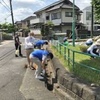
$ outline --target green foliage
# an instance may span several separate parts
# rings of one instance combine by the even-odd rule
[[[100,22],[100,0],[92,0],[92,3],[95,9],[94,11],[95,13],[96,20]]]
[[[5,24],[0,24],[0,28],[4,30],[4,32],[8,33],[12,33],[18,29],[16,27],[15,29],[11,23],[3,23]]]
[[[41,27],[41,35],[44,36],[45,36],[45,27],[44,23]]]
[[[45,24],[45,35],[48,36],[49,34],[49,25],[47,24]]]
[[[12,35],[6,34],[8,33],[3,33],[2,36],[3,40],[12,40],[13,39]]]
[[[54,25],[51,21],[46,22],[48,23],[42,25],[41,28],[41,32],[42,36],[46,36],[51,35],[50,32],[51,28],[52,30]]]

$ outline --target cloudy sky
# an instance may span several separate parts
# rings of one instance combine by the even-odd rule
[[[33,15],[34,12],[52,3],[56,1],[59,1],[57,0],[12,0],[12,4],[14,17],[14,21],[19,21],[24,19],[29,16]],[[11,0],[0,0],[0,23],[9,22],[11,22],[11,17],[10,12],[9,1]],[[90,5],[90,1],[92,0],[75,0],[75,3],[81,10],[85,8],[85,7]],[[72,2],[73,2],[73,0],[69,0]]]

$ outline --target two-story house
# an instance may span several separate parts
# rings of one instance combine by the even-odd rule
[[[41,28],[41,24],[46,23],[49,21],[51,21],[54,25],[54,32],[59,33],[57,32],[65,33],[67,29],[68,30],[72,30],[72,26],[73,14],[73,3],[71,1],[67,0],[60,0],[58,1],[53,3],[33,13],[36,14],[37,18],[32,20],[31,20],[30,24],[32,28],[32,30],[35,30]],[[75,20],[76,18],[75,22],[76,24],[79,23],[81,16],[80,12],[81,13],[79,8],[75,5]]]
[[[22,25],[22,29],[27,28],[29,28],[30,24],[30,20],[36,18],[36,16],[30,16],[21,21]]]

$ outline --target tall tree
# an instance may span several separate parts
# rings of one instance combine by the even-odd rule
[[[92,0],[92,3],[94,8],[95,16],[96,20],[100,22],[100,0]]]

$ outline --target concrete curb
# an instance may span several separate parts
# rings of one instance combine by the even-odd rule
[[[58,90],[59,89],[62,89],[63,91],[64,92],[71,96],[71,97],[75,99],[72,100],[100,100],[100,87],[94,87],[88,86],[90,85],[86,83],[82,81],[81,81],[72,74],[71,74],[67,72],[59,61],[58,58],[54,58],[51,63],[53,64],[54,74],[55,72],[55,77],[57,78],[57,82],[59,86]],[[62,93],[61,91],[61,93],[56,89],[58,88],[53,89],[55,90],[55,94],[57,90],[61,95]],[[65,98],[61,99],[64,100],[68,100],[66,96]],[[71,100],[70,97],[69,100]]]

